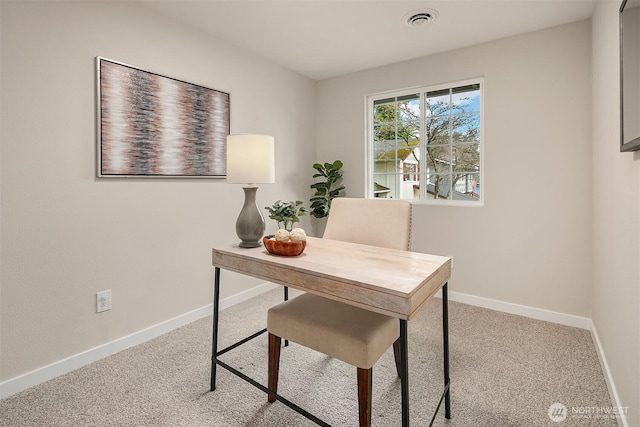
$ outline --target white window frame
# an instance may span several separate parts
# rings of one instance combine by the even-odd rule
[[[425,108],[423,106],[425,93],[430,92],[475,84],[480,84],[480,139],[479,143],[480,155],[480,169],[479,173],[481,186],[480,197],[475,201],[452,200],[435,198],[431,199],[426,199],[426,185],[422,185],[425,174],[421,173],[421,180],[420,199],[405,199],[417,204],[444,206],[480,207],[484,205],[486,189],[486,176],[484,166],[484,81],[482,77],[452,82],[435,85],[421,86],[371,94],[365,97],[366,113],[365,151],[366,155],[365,170],[365,198],[374,198],[374,181],[373,177],[375,169],[374,164],[374,140],[373,130],[374,120],[373,116],[374,108],[374,102],[378,100],[393,97],[399,97],[416,93],[420,94],[421,109],[420,126],[420,143],[419,147],[423,147],[425,142],[424,131]],[[426,164],[426,149],[420,149],[420,164]]]

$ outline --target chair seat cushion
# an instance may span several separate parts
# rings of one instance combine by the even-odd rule
[[[267,329],[272,334],[318,351],[357,367],[365,369],[371,368],[381,356],[399,337],[399,324],[398,319],[307,293],[273,307],[268,312]]]

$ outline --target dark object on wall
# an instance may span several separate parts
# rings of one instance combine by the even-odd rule
[[[640,150],[640,0],[623,0],[620,9],[620,80],[621,102],[621,141],[620,150],[624,152]]]
[[[98,120],[97,177],[169,177],[224,178],[226,174],[226,139],[230,129],[230,94],[149,72],[124,64],[96,56],[96,76]]]

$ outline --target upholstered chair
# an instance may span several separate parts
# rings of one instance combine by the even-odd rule
[[[371,426],[372,379],[373,366],[386,350],[393,344],[397,371],[400,376],[399,351],[399,324],[398,319],[311,294],[306,293],[271,308],[268,312],[267,329],[269,333],[268,388],[277,393],[281,340],[282,338],[325,354],[357,367],[357,377],[360,426]],[[403,250],[410,250],[411,220],[411,202],[392,199],[371,199],[335,198],[333,202],[323,238]],[[275,398],[268,396],[268,402],[275,402]]]

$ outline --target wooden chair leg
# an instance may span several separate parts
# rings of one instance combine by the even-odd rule
[[[393,344],[394,356],[398,377],[402,378],[401,377],[401,372],[400,351],[400,339],[398,338]]]
[[[358,399],[359,407],[359,427],[370,427],[371,425],[372,392],[372,368],[367,369],[357,368]]]
[[[268,389],[277,393],[278,380],[280,356],[281,338],[270,333],[268,335]],[[272,403],[276,401],[276,398],[268,395],[268,402]]]

